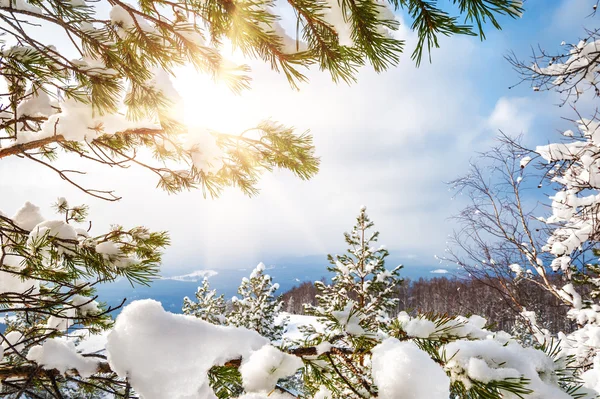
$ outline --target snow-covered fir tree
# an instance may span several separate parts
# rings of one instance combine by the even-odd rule
[[[396,307],[395,290],[400,283],[399,272],[401,265],[389,270],[385,266],[385,259],[389,254],[384,246],[376,246],[380,233],[373,230],[374,224],[362,206],[351,231],[343,234],[348,248],[344,255],[327,255],[331,265],[326,268],[334,274],[329,285],[322,281],[314,282],[318,292],[316,306],[305,305],[306,313],[316,317],[319,322],[325,326],[325,330],[321,333],[312,326],[303,327],[307,342],[324,349],[334,346],[340,348],[349,349],[348,353],[328,357],[337,374],[324,374],[322,382],[334,398],[346,397],[351,398],[369,397],[376,394],[372,377],[370,361],[366,359],[367,352],[377,344],[380,326],[389,321],[388,313]],[[322,372],[317,365],[310,365],[307,369],[307,390],[314,391],[321,388],[313,385],[315,378]]]
[[[331,264],[327,269],[334,274],[331,285],[321,281],[314,282],[319,292],[317,296],[318,306],[306,306],[307,313],[321,318],[334,312],[347,310],[361,312],[361,327],[370,331],[376,331],[380,323],[386,320],[388,313],[396,307],[397,301],[395,290],[400,283],[399,272],[402,266],[398,266],[388,270],[385,266],[385,259],[389,254],[385,246],[377,246],[379,231],[373,231],[374,224],[366,214],[366,207],[362,207],[356,219],[356,223],[350,232],[344,233],[345,240],[348,247],[346,254],[333,256],[328,254],[328,259]]]
[[[196,302],[187,297],[184,297],[183,302],[182,312],[187,315],[191,315],[213,324],[222,325],[226,323],[226,304],[224,296],[222,294],[217,296],[216,290],[210,290],[210,286],[208,278],[204,277],[201,287],[200,285],[195,294]]]
[[[272,341],[279,340],[285,328],[286,322],[285,318],[279,323],[275,323],[283,305],[281,297],[275,295],[276,290],[279,288],[279,284],[272,282],[271,276],[265,273],[265,266],[261,261],[251,273],[249,278],[244,277],[238,289],[239,297],[235,295],[232,299],[232,309],[227,315],[227,323],[232,326],[243,327],[257,332]]]

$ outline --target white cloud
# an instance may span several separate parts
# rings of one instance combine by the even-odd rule
[[[445,269],[437,269],[432,271],[429,273],[440,274],[444,274],[449,273],[449,271]]]
[[[162,277],[163,280],[173,280],[177,281],[196,282],[203,280],[205,278],[209,278],[217,275],[219,272],[212,270],[196,270],[196,271],[183,275],[174,276],[166,277]]]
[[[501,97],[497,102],[487,122],[488,127],[496,131],[501,131],[506,134],[513,136],[529,131],[534,117],[532,101],[528,98],[518,97]]]

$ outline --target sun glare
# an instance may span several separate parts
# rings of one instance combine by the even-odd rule
[[[248,91],[237,94],[232,92],[224,83],[216,82],[209,76],[198,72],[190,66],[181,70],[174,81],[174,85],[183,99],[185,124],[189,126],[199,126],[225,133],[235,134],[254,125],[264,118],[264,115],[256,115],[251,104],[253,95]]]

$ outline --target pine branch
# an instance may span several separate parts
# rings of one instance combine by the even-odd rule
[[[43,139],[31,141],[26,143],[13,145],[12,147],[0,148],[0,159],[13,155],[19,155],[31,150],[40,148],[53,143],[66,142],[64,136],[60,135],[55,135]],[[136,129],[131,129],[115,133],[118,135],[124,136],[131,135],[150,136],[162,134],[165,132],[161,129],[156,129],[138,128]],[[96,139],[91,141],[94,142],[99,141]]]

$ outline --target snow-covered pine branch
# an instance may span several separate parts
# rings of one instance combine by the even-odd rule
[[[112,325],[110,312],[122,306],[108,307],[100,302],[96,294],[96,285],[122,277],[126,278],[133,284],[147,284],[157,276],[162,250],[169,242],[165,232],[152,232],[142,227],[128,229],[118,226],[103,234],[95,233],[87,222],[87,208],[83,206],[72,206],[63,198],[59,198],[54,206],[58,214],[55,219],[45,219],[36,205],[27,203],[11,217],[0,214],[0,315],[6,319],[6,329],[0,336],[3,348],[0,352],[0,379],[3,383],[3,395],[21,391],[34,398],[39,389],[49,389],[57,395],[67,386],[74,386],[97,373],[109,373],[103,391],[110,392],[123,392],[126,383],[110,372],[108,364],[95,357],[87,357],[77,353],[74,344],[77,336],[100,333]],[[43,364],[49,372],[41,372],[39,367]],[[65,372],[68,378],[61,377]]]

